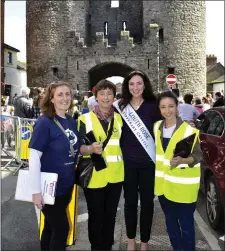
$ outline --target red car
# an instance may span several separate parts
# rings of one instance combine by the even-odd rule
[[[208,219],[210,224],[213,229],[218,229],[223,221],[224,216],[225,194],[225,107],[223,106],[209,109],[200,115],[196,121],[196,126],[200,131],[200,143],[203,155],[203,160],[201,163],[201,189],[205,195],[206,199],[206,210]]]

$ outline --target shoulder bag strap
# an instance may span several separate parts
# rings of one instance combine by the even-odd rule
[[[103,143],[103,148],[102,146],[103,150],[104,150],[104,149],[108,143],[109,140],[112,134],[114,123],[114,115],[111,121],[110,128],[108,132],[107,137]]]
[[[63,132],[68,140],[69,142],[71,154],[72,154],[73,158],[75,158],[75,157],[74,149],[69,139],[66,134],[66,133],[63,127],[60,123],[56,118],[53,118],[54,121]]]

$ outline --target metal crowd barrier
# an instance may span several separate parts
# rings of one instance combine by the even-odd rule
[[[1,115],[1,150],[5,155],[11,159],[0,169],[2,170],[9,169],[10,164],[15,161],[18,166],[14,172],[15,175],[19,169],[24,166],[28,166],[29,153],[29,149],[28,147],[31,136],[33,131],[33,127],[36,121],[35,119],[29,119],[6,115]]]

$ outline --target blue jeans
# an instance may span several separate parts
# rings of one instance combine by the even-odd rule
[[[194,212],[196,208],[196,203],[188,203],[190,204],[182,203],[178,203],[170,201],[163,196],[159,196],[159,201],[161,205],[163,211],[165,215],[166,221],[167,230],[170,240],[172,246],[174,250],[179,251],[177,250],[190,251],[195,251],[195,235],[194,216]]]

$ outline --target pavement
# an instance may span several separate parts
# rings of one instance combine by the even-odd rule
[[[38,212],[31,203],[28,203],[14,200],[17,179],[17,175],[12,175],[17,166],[14,162],[8,169],[9,170],[1,171],[2,176],[1,183],[1,192],[2,196],[1,205],[1,224],[2,228],[1,237],[1,250],[40,250],[38,235]],[[224,250],[224,241],[218,241],[219,239],[224,233],[214,231],[209,227],[204,210],[204,200],[202,195],[200,194],[196,212],[195,214],[196,236],[196,246],[197,250]],[[149,250],[172,250],[165,227],[165,221],[163,213],[157,199],[155,201],[155,210],[152,229],[151,239],[149,243]],[[82,189],[79,189],[79,198],[77,232],[75,245],[68,247],[68,250],[90,250],[90,245],[88,239],[87,221],[88,217],[86,203]],[[112,250],[126,250],[126,236],[124,220],[123,207],[124,201],[122,195],[121,197],[117,214],[115,230],[115,243]],[[139,224],[138,222],[137,239],[137,243],[140,244],[139,231]],[[2,156],[1,166],[4,166],[4,156]]]

